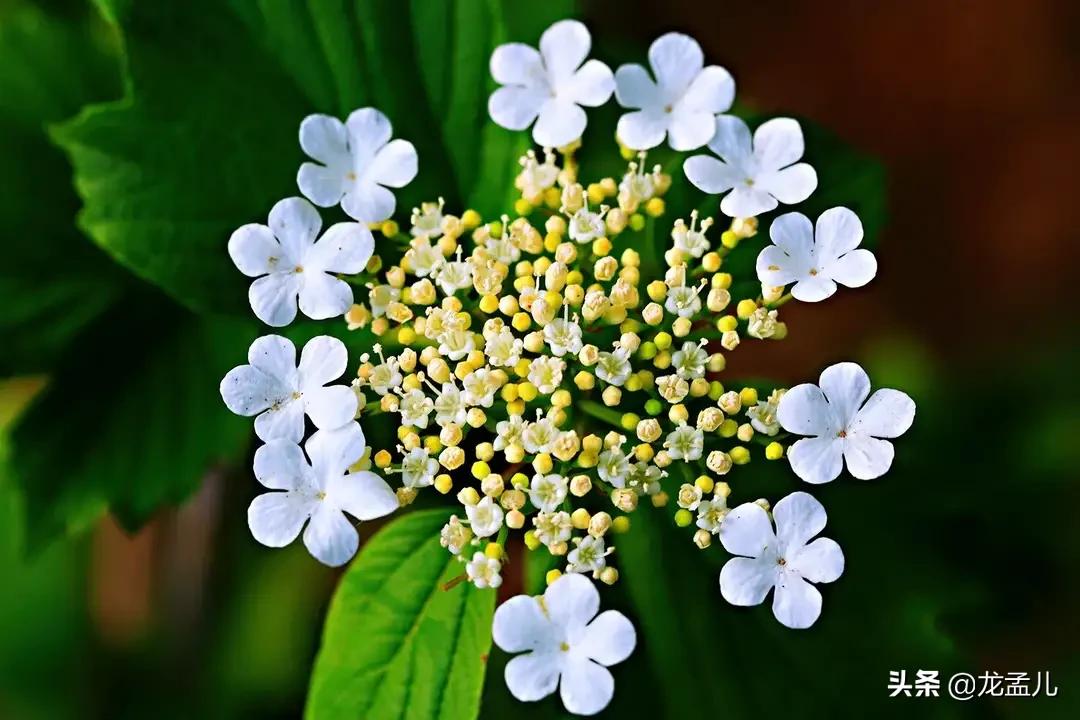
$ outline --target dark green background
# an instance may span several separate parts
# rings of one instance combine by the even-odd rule
[[[499,210],[522,139],[483,125],[487,52],[501,39],[529,41],[567,8],[504,2],[159,2],[0,2],[0,376],[0,455],[0,718],[295,717],[300,714],[325,608],[338,577],[297,547],[275,552],[254,544],[243,521],[257,487],[249,472],[250,426],[222,409],[215,387],[258,330],[244,308],[244,282],[229,264],[223,246],[231,228],[260,219],[274,200],[294,192],[298,120],[313,110],[339,114],[376,101],[421,151],[421,179],[398,198],[402,208],[443,193],[451,204]],[[880,160],[887,177],[887,214],[879,201],[880,168],[813,129],[807,144],[824,182],[814,202],[851,204],[878,229],[879,276],[868,288],[784,310],[792,334],[783,344],[748,344],[733,356],[727,377],[769,377],[784,385],[811,379],[830,362],[854,358],[868,369],[876,385],[903,388],[917,400],[919,412],[887,478],[866,484],[845,478],[814,491],[830,511],[826,534],[840,542],[849,562],[843,578],[824,589],[824,614],[809,632],[785,631],[766,607],[736,610],[720,599],[716,579],[724,553],[697,551],[664,513],[644,509],[618,543],[622,582],[603,597],[635,618],[640,648],[616,673],[611,717],[1073,717],[1078,709],[1078,533],[1076,351],[1069,262],[1077,238],[1070,177],[1061,149],[1078,147],[1076,11],[1061,3],[815,3],[790,1],[744,7],[735,3],[593,3],[583,9],[603,59],[643,58],[649,39],[671,28],[687,31],[735,75],[743,109],[811,118]],[[887,700],[888,670],[1050,671],[1061,692],[1053,700]],[[493,650],[482,717],[562,717],[557,700],[524,707],[508,698],[500,677],[505,655]],[[731,477],[738,498],[779,497],[799,486],[783,466],[757,463]],[[605,151],[617,109],[591,114],[587,148]],[[595,165],[610,172],[620,164],[609,152]]]

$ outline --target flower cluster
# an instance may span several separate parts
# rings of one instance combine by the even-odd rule
[[[288,544],[307,526],[303,542],[325,564],[343,564],[356,552],[357,534],[343,513],[365,520],[386,515],[428,490],[455,497],[459,506],[439,535],[442,545],[463,563],[463,576],[481,589],[501,585],[510,533],[520,533],[527,549],[557,558],[544,599],[514,598],[495,614],[495,642],[508,651],[533,650],[507,665],[507,685],[523,701],[553,693],[562,677],[562,699],[571,713],[594,714],[611,699],[611,676],[602,667],[623,660],[634,647],[633,628],[622,615],[598,612],[594,581],[617,582],[614,551],[638,504],[678,505],[673,518],[701,549],[717,541],[734,556],[720,574],[721,595],[735,605],[759,605],[774,586],[773,614],[788,627],[808,627],[820,613],[821,596],[811,583],[835,581],[844,567],[838,544],[813,537],[825,527],[825,509],[806,492],[729,507],[730,475],[760,452],[767,461],[787,457],[796,475],[810,483],[828,482],[847,469],[862,480],[883,475],[892,461],[891,439],[903,433],[914,419],[912,399],[893,389],[869,395],[869,378],[852,362],[829,367],[818,384],[762,392],[721,382],[728,356],[743,342],[783,340],[788,331],[779,309],[792,299],[811,303],[871,281],[877,270],[856,214],[842,206],[825,211],[815,222],[794,211],[773,218],[758,256],[754,292],[734,297],[735,279],[724,269],[727,255],[760,234],[759,215],[806,199],[817,187],[817,174],[804,161],[802,128],[791,118],[770,119],[754,131],[730,114],[735,82],[723,67],[706,66],[699,44],[683,34],[664,34],[649,49],[651,71],[634,64],[612,70],[589,56],[591,38],[583,24],[564,20],[547,29],[535,49],[516,42],[495,49],[490,72],[501,86],[489,99],[489,114],[499,126],[531,132],[541,149],[521,157],[513,212],[485,220],[472,210],[452,214],[441,198],[414,209],[407,230],[393,220],[394,194],[417,174],[416,152],[407,141],[393,139],[389,120],[371,107],[355,111],[346,122],[315,115],[301,123],[300,145],[315,161],[299,168],[300,197],[284,200],[271,209],[269,224],[242,226],[229,241],[230,256],[253,281],[249,298],[255,315],[274,328],[289,324],[298,310],[314,320],[342,316],[349,331],[365,327],[379,339],[358,362],[351,386],[330,384],[345,373],[349,362],[342,341],[320,336],[305,345],[298,364],[290,341],[271,334],[253,343],[247,364],[226,375],[220,390],[230,410],[252,417],[263,445],[255,455],[255,476],[272,491],[253,501],[248,520],[255,538],[271,547]],[[616,133],[627,168],[620,176],[586,177],[579,158],[587,108],[604,104],[613,95],[626,109]],[[673,151],[711,150],[685,159],[682,170],[694,187],[722,197],[718,216],[695,212],[664,225],[672,169],[649,163],[647,151],[666,141]],[[398,431],[392,446],[369,448],[357,420],[387,414]],[[319,207],[338,206],[356,221],[333,225],[320,237]],[[306,416],[317,429],[301,450]],[[671,240],[651,252],[659,232]]]

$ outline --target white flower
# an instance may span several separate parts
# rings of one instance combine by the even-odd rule
[[[668,312],[683,318],[692,318],[701,308],[701,301],[699,295],[702,288],[698,286],[679,285],[668,289],[664,307]]]
[[[249,301],[255,316],[271,327],[284,327],[295,318],[298,301],[300,310],[311,319],[321,320],[343,315],[353,304],[352,288],[333,273],[356,274],[363,270],[374,251],[374,241],[369,230],[359,223],[346,222],[333,225],[317,240],[322,224],[318,211],[303,198],[287,198],[275,204],[269,214],[268,225],[253,223],[242,226],[233,233],[228,242],[228,252],[237,268],[246,276],[256,278],[249,288]]]
[[[743,120],[730,116],[719,116],[716,122],[716,132],[708,147],[722,159],[697,154],[684,162],[684,171],[688,179],[701,190],[710,194],[728,193],[721,202],[720,210],[730,217],[753,217],[776,208],[779,202],[794,204],[807,199],[817,186],[817,177],[813,168],[805,163],[797,163],[804,153],[803,135],[798,122],[789,118],[777,118],[765,122],[755,131],[752,143],[749,129]]]
[[[660,37],[651,44],[648,54],[655,82],[642,65],[630,64],[620,66],[615,75],[615,92],[617,100],[623,107],[640,109],[623,115],[618,122],[617,135],[622,143],[633,149],[647,149],[659,145],[666,136],[672,149],[679,151],[693,150],[706,144],[714,135],[717,115],[731,108],[735,91],[734,81],[728,71],[718,66],[704,67],[704,56],[698,43],[692,38],[674,31]]]
[[[515,337],[509,328],[503,327],[489,334],[485,334],[486,341],[484,351],[491,365],[497,367],[513,367],[520,358],[523,347],[523,341]]]
[[[822,538],[809,542],[825,527],[827,516],[823,505],[805,492],[795,492],[780,500],[772,510],[777,529],[775,534],[765,509],[754,503],[742,504],[728,513],[720,528],[719,537],[725,549],[736,556],[727,562],[720,573],[721,593],[728,602],[738,606],[749,606],[761,604],[770,590],[774,588],[773,613],[783,625],[795,629],[808,628],[820,616],[822,597],[812,583],[832,582],[841,576],[844,568],[844,556],[839,546],[832,539]]]
[[[689,228],[682,219],[676,219],[671,234],[673,242],[673,247],[695,258],[699,258],[710,249],[710,243],[704,234],[713,225],[713,218],[709,217],[703,220],[697,227],[698,211],[692,210]]]
[[[586,205],[575,212],[568,222],[568,234],[570,238],[580,244],[590,243],[597,238],[605,235],[607,231],[604,220],[605,208],[601,206],[601,212],[592,212]]]
[[[424,237],[434,239],[442,235],[443,210],[444,202],[443,198],[439,198],[438,202],[422,202],[420,208],[414,208],[411,218],[412,227],[410,232],[415,237]]]
[[[478,503],[466,506],[466,512],[473,533],[478,537],[488,537],[498,532],[503,525],[504,513],[501,507],[498,506],[490,496],[486,496]]]
[[[399,403],[398,411],[400,415],[402,425],[426,429],[429,423],[429,416],[434,407],[433,401],[425,395],[421,389],[413,389],[403,394]]]
[[[489,368],[480,368],[467,375],[463,381],[465,401],[474,406],[491,407],[494,402],[494,397],[499,387],[498,377]]]
[[[471,561],[466,564],[467,578],[474,583],[477,588],[497,588],[502,584],[501,569],[501,562],[496,559],[487,557],[483,552],[475,552]]]
[[[543,512],[552,513],[566,499],[568,491],[568,479],[560,474],[535,474],[532,479],[529,491],[529,498],[534,507]]]
[[[752,427],[758,432],[771,436],[775,436],[780,428],[777,416],[778,405],[785,391],[779,390],[772,393],[766,401],[760,401],[746,411],[746,415],[750,418]]]
[[[424,278],[439,270],[445,262],[445,258],[438,246],[432,246],[427,235],[422,235],[410,241],[410,249],[406,252],[411,272],[419,278]]]
[[[579,540],[577,546],[567,554],[567,572],[586,573],[593,573],[595,577],[606,565],[606,556],[612,552],[614,548],[607,549],[602,537],[585,536]]]
[[[690,425],[682,424],[669,434],[665,439],[663,445],[672,459],[679,460],[691,461],[700,459],[703,453],[704,439],[704,432]]]
[[[472,538],[473,534],[469,527],[462,524],[456,515],[452,515],[447,524],[440,530],[440,545],[448,550],[451,554],[456,556],[460,554],[466,545]]]
[[[678,376],[688,380],[704,377],[706,365],[709,355],[703,344],[688,341],[683,343],[682,348],[672,354],[671,359],[672,367],[674,367]]]
[[[600,479],[618,488],[624,488],[632,468],[627,456],[617,447],[613,447],[599,454],[597,464],[597,471]]]
[[[565,511],[559,511],[552,513],[547,513],[540,511],[533,518],[536,536],[544,545],[549,547],[556,543],[569,541],[572,530],[572,522],[570,514]]]
[[[916,405],[906,393],[890,389],[880,389],[870,396],[870,380],[864,370],[856,363],[844,362],[826,368],[820,375],[819,385],[802,384],[788,390],[779,402],[777,417],[782,427],[789,432],[813,437],[801,439],[790,447],[787,454],[793,470],[804,481],[815,484],[825,483],[839,477],[845,459],[848,471],[856,478],[866,480],[879,477],[889,469],[894,455],[893,445],[883,438],[897,438],[912,425]]]
[[[629,379],[632,369],[629,359],[629,352],[621,348],[617,348],[614,352],[599,352],[595,373],[598,378],[615,386],[622,386]]]
[[[503,450],[512,445],[523,445],[523,434],[526,428],[526,424],[521,415],[509,415],[508,420],[500,421],[496,424],[496,438],[493,444],[493,448],[498,451]]]
[[[467,404],[462,392],[454,383],[447,382],[442,384],[440,392],[434,401],[435,421],[438,425],[443,426],[451,423],[462,426],[466,421],[467,411]]]
[[[546,453],[551,451],[554,443],[560,434],[552,418],[544,417],[528,424],[522,435],[525,450],[530,453]]]
[[[248,349],[249,364],[233,368],[220,383],[220,393],[227,407],[234,413],[245,416],[257,415],[254,424],[256,434],[264,441],[284,439],[299,443],[303,437],[305,412],[319,429],[334,429],[344,426],[354,418],[358,403],[357,395],[346,385],[326,386],[345,372],[348,363],[347,350],[340,340],[327,336],[314,337],[304,346],[298,366],[295,346],[287,339],[274,334],[257,338]]]
[[[582,329],[579,323],[563,318],[557,318],[543,328],[544,338],[550,348],[553,355],[560,357],[568,353],[575,355],[580,351],[583,345],[582,338]]]
[[[434,458],[430,457],[430,453],[426,448],[416,447],[404,455],[402,461],[402,482],[405,487],[418,488],[432,485],[439,468],[439,462]]]
[[[335,430],[319,430],[304,445],[310,464],[296,443],[285,440],[274,440],[259,448],[254,456],[254,473],[259,482],[274,491],[257,496],[248,509],[249,527],[256,540],[270,547],[283,547],[291,543],[307,522],[303,540],[310,553],[322,563],[332,566],[342,565],[354,555],[358,546],[357,531],[344,512],[360,520],[369,520],[387,515],[397,509],[399,504],[394,492],[380,476],[368,471],[346,474],[347,469],[363,456],[366,438],[356,422]]]
[[[322,207],[331,207],[339,203],[348,215],[362,222],[379,222],[390,218],[396,207],[395,195],[387,188],[402,188],[417,175],[418,163],[416,150],[410,142],[400,139],[391,141],[392,128],[387,116],[373,108],[362,108],[351,113],[345,123],[326,115],[310,115],[300,125],[300,145],[306,153],[321,164],[305,162],[300,169],[296,180],[301,192],[314,203]]]
[[[496,609],[492,633],[495,644],[507,653],[524,653],[508,661],[505,670],[505,680],[512,695],[520,701],[537,701],[553,693],[559,687],[563,704],[569,712],[580,715],[593,715],[609,705],[614,689],[614,679],[606,668],[625,660],[636,646],[636,633],[630,621],[619,612],[609,610],[598,615],[599,595],[592,581],[580,574],[572,573],[562,576],[548,587],[542,597],[515,596]]]
[[[857,249],[863,238],[863,227],[857,215],[847,208],[837,207],[825,211],[819,217],[815,228],[807,217],[799,213],[789,213],[777,217],[770,227],[770,237],[773,243],[765,247],[758,256],[756,264],[758,278],[764,284],[777,287],[795,283],[791,291],[796,299],[806,302],[816,302],[827,298],[835,292],[839,283],[848,287],[862,287],[876,276],[877,263],[873,254],[867,249]]]
[[[718,534],[722,526],[723,522],[729,511],[727,507],[726,498],[721,495],[715,495],[713,499],[701,502],[698,507],[697,527],[713,534]]]
[[[527,379],[535,386],[541,395],[550,395],[559,387],[566,364],[563,360],[553,357],[539,357],[533,359],[530,363]]]
[[[586,115],[581,106],[597,107],[608,100],[615,88],[611,69],[596,59],[585,62],[591,46],[591,35],[582,23],[572,20],[563,20],[552,25],[540,36],[539,51],[523,43],[507,43],[496,48],[491,57],[490,68],[493,78],[502,86],[491,95],[488,105],[489,113],[496,124],[511,130],[524,130],[534,122],[533,139],[543,147],[563,147],[580,138],[586,126]]]

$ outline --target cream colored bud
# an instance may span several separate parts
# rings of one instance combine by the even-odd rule
[[[577,248],[575,243],[563,242],[557,246],[555,253],[555,258],[557,262],[567,266],[573,263],[577,257]]]
[[[750,442],[754,435],[754,428],[748,423],[744,423],[737,428],[737,438],[742,442]]]
[[[550,291],[559,292],[565,286],[568,273],[567,266],[560,262],[555,262],[550,265],[545,272],[545,287]]]
[[[484,478],[481,482],[481,492],[485,495],[490,497],[497,498],[504,492],[504,481],[501,475],[495,473],[491,473]]]
[[[561,212],[568,214],[574,214],[584,206],[584,189],[581,184],[574,182],[565,186],[562,192],[561,199]]]
[[[582,346],[582,347],[578,354],[578,359],[584,366],[589,367],[595,365],[598,360],[599,350],[595,345],[587,344]]]
[[[731,230],[738,238],[742,239],[751,237],[757,234],[758,230],[758,221],[756,217],[750,217],[748,218],[734,218],[731,224]]]
[[[658,467],[665,468],[671,465],[672,459],[666,450],[662,450],[656,454],[653,459],[653,463]]]
[[[706,459],[706,465],[708,469],[720,475],[723,475],[730,471],[733,464],[732,460],[729,454],[723,451],[716,450],[709,453]]]
[[[548,547],[550,554],[557,556],[561,556],[566,555],[569,549],[568,544],[562,540],[551,544]]]
[[[613,256],[605,256],[596,261],[594,265],[594,275],[596,280],[604,282],[611,280],[618,269],[618,262]]]
[[[475,489],[471,487],[466,487],[459,491],[457,495],[457,499],[462,505],[469,506],[478,504],[480,500],[479,495]]]
[[[615,584],[618,580],[619,576],[618,570],[614,567],[610,566],[605,566],[603,570],[600,573],[599,579],[604,583],[610,586]]]
[[[721,345],[725,350],[732,351],[740,344],[740,338],[738,332],[734,330],[723,332],[721,340]]]
[[[621,335],[619,341],[619,346],[630,353],[636,352],[640,346],[641,342],[640,336],[633,332],[626,332]]]
[[[784,295],[784,286],[769,286],[762,283],[761,290],[762,299],[767,303],[773,303],[779,300]]]
[[[647,305],[642,312],[642,316],[645,322],[651,326],[656,326],[662,322],[664,315],[663,309],[659,304],[652,302]]]
[[[642,442],[649,443],[656,441],[662,433],[662,430],[659,423],[656,419],[644,419],[637,424],[636,431],[637,436]]]
[[[636,508],[638,500],[637,494],[633,489],[627,488],[618,488],[611,491],[611,499],[614,506],[618,509],[624,512],[631,512]]]
[[[603,315],[610,305],[608,298],[602,290],[593,290],[586,293],[582,306],[582,314],[586,321],[591,322]]]
[[[418,492],[416,488],[406,487],[396,488],[395,492],[400,506],[404,507],[409,505],[414,501],[417,496]]]
[[[545,222],[545,230],[546,232],[558,235],[562,235],[566,233],[567,227],[565,219],[558,215],[551,215]]]
[[[461,441],[463,434],[461,427],[454,423],[449,423],[440,430],[439,438],[441,443],[445,446],[457,446]]]
[[[523,345],[526,350],[533,353],[540,353],[544,347],[544,337],[542,333],[538,331],[534,331],[527,334],[523,340]]]
[[[731,296],[728,290],[721,288],[712,288],[707,295],[706,304],[709,310],[715,312],[721,312],[730,304]]]
[[[471,426],[469,427],[477,428],[481,427],[486,422],[486,415],[482,409],[475,407],[469,410],[467,414],[467,423]]]
[[[602,392],[602,399],[605,405],[609,407],[615,407],[621,402],[622,394],[620,388],[613,386],[609,386]]]
[[[417,362],[417,353],[411,348],[405,348],[399,355],[398,357],[400,369],[405,372],[412,372],[415,370]]]
[[[570,479],[569,487],[571,494],[577,497],[583,497],[591,490],[592,486],[591,479],[586,475],[576,475]]]
[[[679,317],[672,323],[672,334],[676,337],[684,337],[688,336],[692,328],[692,323],[689,318]]]
[[[523,507],[526,501],[527,497],[523,491],[519,489],[509,489],[503,491],[500,497],[500,503],[505,510],[515,510]]]
[[[519,509],[514,509],[507,512],[505,516],[505,522],[508,528],[513,529],[520,529],[524,526],[525,520],[525,516]]]
[[[720,396],[718,403],[720,409],[725,413],[730,416],[738,414],[742,408],[742,404],[740,394],[735,391],[727,391]]]
[[[698,529],[693,536],[694,543],[701,549],[707,548],[711,545],[712,539],[711,534],[706,530],[702,529]]]
[[[401,288],[404,286],[405,278],[404,270],[398,266],[393,266],[387,271],[386,275],[387,283],[394,288]]]
[[[712,432],[718,429],[724,418],[723,412],[718,407],[708,407],[699,412],[696,424],[697,428],[706,432]]]
[[[588,527],[588,533],[592,536],[598,538],[604,536],[610,528],[612,523],[612,518],[607,512],[601,511],[591,517]]]
[[[454,470],[460,467],[465,462],[465,451],[458,447],[446,447],[441,452],[438,457],[440,465],[449,470]]]

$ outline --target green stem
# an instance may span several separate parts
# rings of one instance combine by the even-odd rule
[[[621,430],[622,426],[621,422],[622,418],[621,414],[614,410],[608,408],[593,401],[583,400],[575,403],[575,406],[587,415],[613,426]]]

